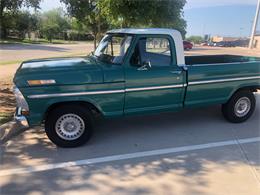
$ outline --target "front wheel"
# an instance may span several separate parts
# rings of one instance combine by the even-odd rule
[[[253,113],[255,109],[255,97],[252,91],[238,91],[231,97],[227,103],[222,105],[222,112],[224,117],[229,121],[235,123],[240,123],[246,121]]]
[[[53,110],[49,113],[45,122],[45,130],[48,137],[52,142],[58,146],[63,147],[75,147],[80,146],[86,143],[89,139],[92,133],[93,119],[90,111],[86,108],[81,106],[75,105],[64,105]]]

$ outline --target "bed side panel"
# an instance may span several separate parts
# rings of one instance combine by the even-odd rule
[[[243,87],[254,86],[260,86],[260,62],[252,62],[250,63],[238,63],[228,64],[220,65],[222,64],[210,65],[203,65],[189,66],[188,75],[188,85],[186,94],[185,105],[186,107],[195,106],[203,106],[213,104],[222,104],[226,102],[236,90]]]

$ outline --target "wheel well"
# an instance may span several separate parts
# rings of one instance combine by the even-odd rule
[[[49,113],[53,110],[59,107],[61,107],[65,105],[79,105],[89,109],[92,113],[94,117],[98,117],[102,115],[101,111],[95,106],[92,104],[88,102],[80,101],[67,101],[65,102],[61,102],[55,103],[50,106],[49,107],[45,113],[44,116],[43,120],[45,120]]]
[[[247,91],[245,90],[253,92],[257,92],[257,90],[260,90],[260,86],[246,86],[248,87],[243,87],[236,90],[233,94],[239,91]]]

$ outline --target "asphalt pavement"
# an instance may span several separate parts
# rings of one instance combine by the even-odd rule
[[[163,114],[132,117],[102,121],[101,120],[97,126],[93,137],[87,145],[71,149],[58,148],[50,142],[46,136],[42,127],[30,129],[7,142],[1,148],[0,194],[69,194],[149,194],[186,194],[247,195],[260,195],[260,93],[257,93],[257,107],[253,116],[246,123],[232,124],[223,119],[219,106],[195,109],[187,109],[180,112]]]

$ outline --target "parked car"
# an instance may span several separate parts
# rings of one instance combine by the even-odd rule
[[[249,39],[242,39],[240,40],[234,41],[234,45],[238,47],[248,47],[249,43]]]
[[[191,42],[187,41],[183,41],[183,44],[184,50],[191,50],[193,48],[193,44]]]
[[[17,101],[15,119],[29,124],[30,127],[43,124],[47,135],[52,142],[61,147],[74,147],[79,146],[87,142],[91,136],[97,115],[106,118],[169,111],[178,111],[184,108],[200,107],[221,104],[223,116],[229,121],[235,123],[244,122],[253,114],[256,102],[253,92],[260,88],[260,58],[254,57],[224,55],[200,56],[192,56],[184,57],[182,36],[178,31],[169,29],[120,29],[109,31],[101,41],[94,54],[87,57],[56,58],[26,61],[21,64],[16,73],[14,79],[15,86],[14,91]]]
[[[208,42],[204,42],[199,45],[201,46],[208,46]]]
[[[236,46],[236,42],[234,41],[222,41],[214,43],[214,46],[217,47],[235,47]]]
[[[215,45],[215,43],[213,42],[208,42],[208,46],[212,46],[211,47]]]

